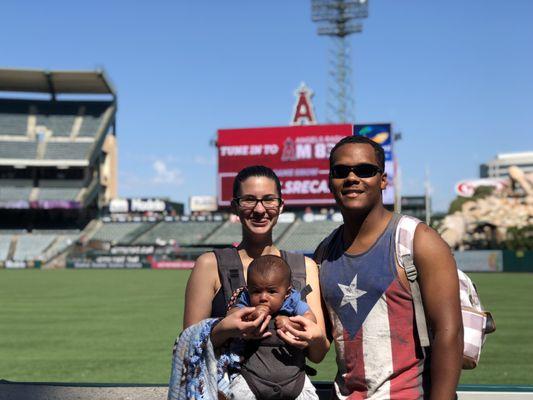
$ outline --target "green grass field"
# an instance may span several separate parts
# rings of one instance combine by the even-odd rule
[[[189,272],[183,271],[131,270],[0,270],[0,379],[19,381],[95,382],[104,383],[166,383],[169,377],[172,344],[181,327],[184,289]],[[492,384],[533,384],[533,274],[471,274],[479,289],[482,300],[495,317],[498,330],[488,338],[478,369],[463,372],[461,383]],[[319,373],[313,380],[331,380],[335,373],[334,351],[317,367]]]

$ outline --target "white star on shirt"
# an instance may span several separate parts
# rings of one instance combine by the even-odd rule
[[[339,283],[338,285],[344,295],[341,302],[340,307],[344,306],[346,304],[350,304],[357,314],[358,309],[357,306],[357,299],[367,293],[367,292],[363,290],[357,289],[357,274],[354,278],[349,286],[345,285]]]

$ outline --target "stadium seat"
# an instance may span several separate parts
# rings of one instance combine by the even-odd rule
[[[79,136],[84,137],[94,137],[98,132],[100,128],[103,121],[104,112],[106,111],[109,106],[107,103],[85,103],[85,109],[83,118],[79,133]]]
[[[7,258],[9,250],[12,237],[12,235],[7,235],[1,234],[0,237],[0,261],[5,261]]]
[[[94,143],[80,142],[48,142],[47,145],[45,154],[44,159],[58,160],[69,159],[86,159],[89,157],[89,153]]]
[[[33,234],[29,233],[24,235],[19,236],[17,242],[13,259],[17,261],[33,260],[38,259],[41,255],[52,243],[55,239],[57,235],[49,235]]]
[[[168,241],[173,240],[179,245],[195,245],[200,243],[215,229],[221,225],[221,222],[214,222],[210,221],[200,222],[195,221],[181,222],[169,222],[163,221],[158,224],[152,229],[134,241],[137,244],[152,244],[158,241]]]
[[[297,219],[292,228],[275,244],[281,249],[306,253],[312,253],[323,238],[327,236],[330,232],[342,223],[330,220],[307,222]]]
[[[37,152],[37,141],[0,141],[0,158],[5,159],[35,159]]]
[[[228,221],[223,226],[216,230],[213,234],[208,236],[204,241],[203,244],[212,245],[231,245],[235,243],[239,243],[242,239],[242,227],[240,223],[236,222],[232,222]],[[283,223],[279,222],[274,228],[273,233],[273,241],[275,242],[287,229],[292,223]]]
[[[8,135],[23,136],[27,135],[28,120],[29,112],[29,105],[28,101],[0,99],[0,135]]]
[[[144,230],[152,223],[136,222],[113,222],[109,223],[104,223],[91,239],[96,240],[127,244],[131,242],[131,239],[127,239],[139,230]]]
[[[80,190],[79,188],[39,188],[38,196],[38,200],[65,200],[74,201],[76,198]]]
[[[0,201],[12,201],[23,200],[28,201],[30,194],[32,190],[32,181],[28,179],[0,179]]]

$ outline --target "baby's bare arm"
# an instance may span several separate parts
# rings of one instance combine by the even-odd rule
[[[289,317],[284,315],[278,315],[275,319],[275,323],[276,329],[280,329],[284,332],[287,332],[287,325],[291,326],[295,329],[299,329],[300,325],[289,320]],[[310,309],[303,314],[303,317],[307,318],[315,323],[318,323],[314,314]]]
[[[314,313],[310,309],[304,313],[303,316],[308,319],[314,322],[315,323],[317,323],[317,320]]]

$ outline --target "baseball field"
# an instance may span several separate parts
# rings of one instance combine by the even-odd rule
[[[172,344],[181,327],[184,291],[189,271],[133,270],[0,270],[0,379],[23,382],[139,383],[164,384],[169,378]],[[463,372],[461,384],[533,384],[533,274],[487,273],[470,275],[477,285],[483,304],[493,313],[498,330],[488,337],[478,369]],[[334,350],[317,366],[318,374],[313,380],[331,380],[335,373]]]

